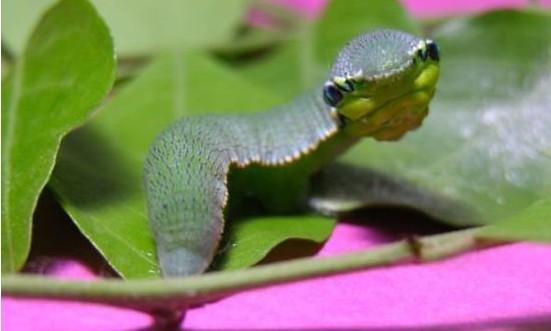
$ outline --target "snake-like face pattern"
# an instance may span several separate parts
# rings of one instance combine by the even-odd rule
[[[408,131],[419,127],[428,113],[428,105],[434,93],[439,74],[439,49],[432,40],[424,39],[402,32],[393,30],[379,30],[374,32],[361,35],[348,43],[340,53],[333,66],[329,80],[325,83],[322,91],[325,102],[336,110],[342,121],[343,127],[353,135],[364,136],[372,136],[379,140],[395,140],[400,138]]]

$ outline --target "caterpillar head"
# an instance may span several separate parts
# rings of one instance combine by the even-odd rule
[[[395,140],[400,138],[408,131],[419,127],[428,113],[428,105],[433,96],[439,75],[439,49],[432,40],[419,38],[403,32],[392,30],[378,30],[379,31],[364,34],[354,39],[346,45],[337,58],[331,71],[330,79],[323,85],[323,98],[328,105],[335,109],[341,119],[346,130],[356,136],[372,136],[379,140]]]

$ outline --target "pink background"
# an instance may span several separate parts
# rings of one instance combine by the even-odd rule
[[[233,296],[188,312],[184,324],[186,329],[199,330],[283,329],[294,330],[316,330],[320,329],[343,330],[353,328],[361,330],[551,330],[551,245],[520,243],[471,253],[441,262],[422,265],[404,265],[309,281],[253,291]],[[2,330],[136,330],[149,326],[150,320],[147,315],[131,311],[96,305],[2,298]],[[347,221],[338,225],[332,237],[318,254],[327,255],[362,249],[394,239],[388,233]],[[405,4],[412,13],[419,16],[448,15],[489,9],[498,6],[521,6],[528,1],[501,0],[471,1],[405,0]],[[93,278],[94,274],[86,264],[72,259],[58,260],[45,263],[50,274],[66,277]],[[290,0],[279,1],[314,16],[322,10],[324,1]],[[541,2],[550,5],[551,0]]]
[[[551,245],[520,243],[471,253],[441,262],[422,265],[401,265],[252,291],[233,296],[205,306],[188,311],[184,324],[186,330],[317,330],[321,329],[340,330],[356,329],[377,331],[388,330],[481,330],[522,331],[551,330]],[[98,305],[4,298],[2,304],[2,330],[60,330],[138,330],[150,324],[149,316],[140,313]],[[318,255],[330,255],[361,249],[394,239],[385,234],[356,223],[341,223]],[[58,261],[49,272],[66,277],[90,278],[94,275],[85,266],[74,261]]]

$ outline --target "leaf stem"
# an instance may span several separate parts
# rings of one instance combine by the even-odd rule
[[[394,264],[406,261],[429,261],[446,257],[477,248],[481,248],[500,243],[477,240],[476,235],[480,228],[399,241],[360,252],[331,257],[317,258],[304,258],[240,270],[216,272],[182,278],[146,280],[128,280],[110,279],[98,281],[62,280],[41,276],[19,275],[5,275],[2,281],[2,294],[15,297],[68,300],[106,304],[134,309],[150,313],[185,309],[193,305],[203,303],[250,289],[259,288],[306,279]]]

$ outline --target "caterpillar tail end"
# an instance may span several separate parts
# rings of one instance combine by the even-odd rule
[[[158,252],[157,252],[160,265],[161,271],[163,277],[182,277],[202,273],[207,268],[209,261],[185,248],[164,249],[158,246],[157,248]]]
[[[144,192],[151,229],[156,243],[158,260],[163,277],[179,277],[203,273],[207,269],[215,254],[224,228],[224,210],[227,193],[226,180],[230,162],[229,158],[220,157],[217,149],[221,145],[207,139],[211,134],[204,136],[203,132],[208,132],[213,124],[201,117],[195,120],[189,119],[176,123],[160,134],[152,145],[144,162]]]

